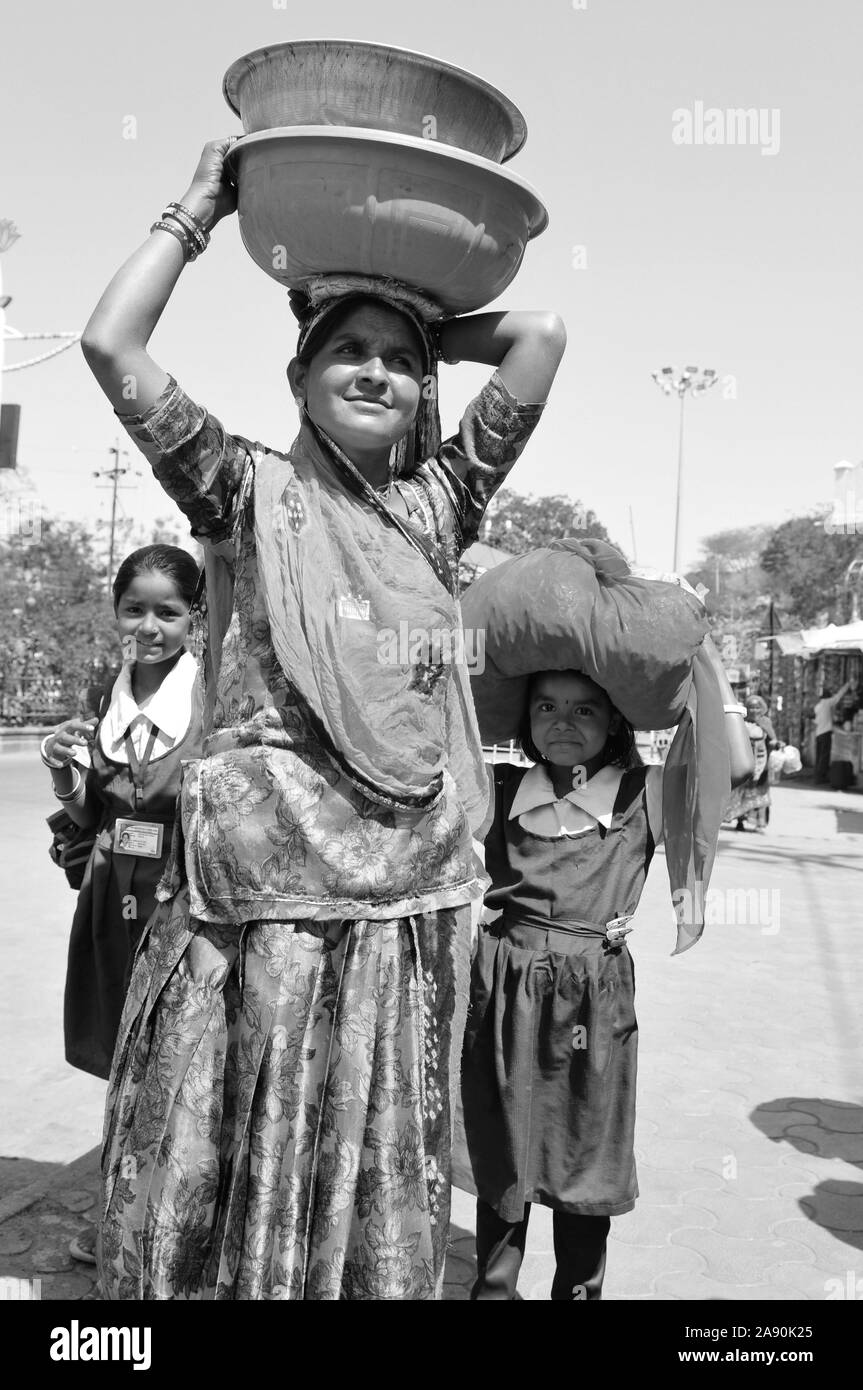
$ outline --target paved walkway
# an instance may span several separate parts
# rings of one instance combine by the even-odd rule
[[[671,960],[675,932],[663,859],[655,863],[630,940],[637,967],[641,1055],[637,1147],[641,1196],[634,1212],[613,1221],[605,1295],[613,1300],[817,1300],[863,1297],[863,1023],[858,1002],[862,996],[863,796],[788,784],[775,789],[772,823],[766,834],[724,832],[713,880],[712,921],[697,948]],[[93,1272],[67,1258],[68,1240],[92,1213],[96,1198],[96,1140],[101,1119],[102,1084],[77,1075],[56,1057],[63,949],[73,895],[55,895],[59,876],[45,858],[46,889],[63,911],[50,929],[58,962],[35,970],[45,945],[16,926],[20,900],[15,884],[0,894],[11,946],[6,968],[15,984],[3,1007],[13,1012],[19,1071],[8,1098],[7,1161],[0,1160],[0,1276],[41,1280],[41,1297],[93,1297]],[[473,1274],[473,1200],[455,1191],[446,1298],[466,1299]],[[519,1292],[524,1299],[547,1299],[553,1268],[550,1212],[534,1210]],[[35,829],[25,815],[18,826],[0,825],[0,833],[18,838],[24,863]]]

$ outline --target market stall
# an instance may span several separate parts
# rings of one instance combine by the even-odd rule
[[[814,722],[812,711],[824,688],[837,692],[848,681],[857,682],[858,693],[848,692],[837,706],[831,760],[851,763],[855,779],[859,778],[863,761],[863,706],[859,703],[863,688],[863,620],[842,625],[830,624],[823,627],[780,633],[760,638],[764,654],[759,662],[761,693],[768,692],[772,672],[771,710],[779,737],[799,747],[805,766],[814,765]],[[772,658],[769,649],[771,643],[774,648]]]

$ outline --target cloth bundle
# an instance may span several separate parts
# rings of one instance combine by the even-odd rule
[[[673,582],[657,582],[633,575],[625,558],[610,544],[593,538],[582,541],[567,538],[508,561],[479,577],[462,596],[464,627],[484,634],[484,670],[473,675],[472,690],[483,742],[500,743],[516,737],[524,710],[530,674],[543,670],[578,670],[595,681],[629,722],[638,729],[662,729],[680,722],[692,682],[692,660],[709,629],[704,607],[695,594]]]
[[[525,711],[530,675],[543,670],[576,670],[592,678],[634,727],[644,729],[678,727],[663,768],[663,828],[667,867],[678,924],[676,954],[694,944],[703,930],[705,897],[713,865],[723,810],[730,793],[729,757],[720,684],[702,643],[709,630],[704,606],[694,591],[677,582],[657,581],[633,573],[623,555],[605,541],[564,539],[504,563],[475,580],[462,597],[463,626],[484,635],[484,659],[472,673],[471,684],[483,743],[503,742],[516,737]]]

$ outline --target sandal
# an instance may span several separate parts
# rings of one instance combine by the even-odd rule
[[[88,1225],[71,1240],[69,1247],[69,1252],[73,1258],[81,1262],[92,1265],[96,1265],[96,1250],[97,1230],[95,1225]]]

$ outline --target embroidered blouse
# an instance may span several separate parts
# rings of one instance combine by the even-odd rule
[[[256,919],[392,918],[463,905],[482,896],[484,884],[477,878],[470,831],[452,776],[444,772],[444,792],[431,809],[395,813],[372,802],[336,768],[301,715],[274,652],[257,567],[251,482],[257,445],[231,434],[172,379],[149,411],[120,420],[151,465],[157,479],[190,520],[193,535],[225,560],[233,582],[209,588],[208,605],[223,632],[211,728],[206,733],[202,760],[187,765],[181,795],[183,859],[193,916],[233,924]],[[456,434],[409,479],[396,484],[413,522],[454,563],[476,534],[486,505],[519,456],[542,413],[542,406],[518,403],[496,373],[467,409]],[[163,880],[163,897],[177,889],[181,868]]]

